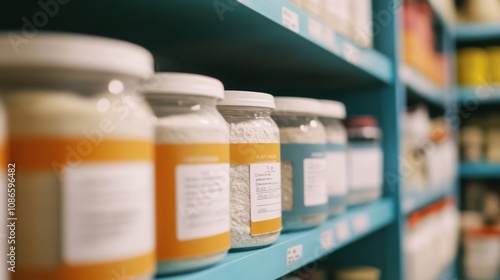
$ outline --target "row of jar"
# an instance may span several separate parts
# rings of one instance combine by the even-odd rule
[[[56,34],[40,34],[24,44],[13,47],[7,35],[0,35],[0,85],[7,123],[1,134],[8,144],[6,156],[7,192],[2,192],[9,216],[18,219],[5,235],[18,242],[9,243],[7,265],[17,267],[12,279],[33,279],[43,275],[50,279],[112,279],[116,273],[125,273],[138,279],[149,279],[155,270],[160,274],[178,273],[204,267],[222,259],[229,248],[238,249],[268,245],[278,239],[281,229],[292,230],[316,226],[326,219],[328,213],[337,214],[345,209],[346,199],[351,205],[377,199],[381,195],[382,157],[379,141],[381,134],[374,117],[357,117],[349,120],[347,133],[340,120],[346,116],[342,103],[304,98],[284,97],[274,99],[272,95],[252,92],[225,91],[222,82],[206,76],[178,73],[153,73],[153,58],[146,49],[124,42],[96,37]]]

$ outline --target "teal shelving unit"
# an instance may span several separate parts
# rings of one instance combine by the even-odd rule
[[[402,0],[372,0],[373,13],[391,15],[387,21],[374,17],[374,48],[365,48],[327,28],[322,22],[286,0],[241,0],[237,1],[215,0],[170,0],[120,1],[76,0],[59,6],[59,12],[37,29],[64,32],[72,32],[105,36],[129,41],[144,46],[155,55],[156,70],[190,72],[213,76],[223,81],[226,88],[268,92],[280,96],[306,96],[316,98],[340,100],[346,104],[349,115],[371,114],[377,117],[383,132],[384,168],[384,189],[383,198],[373,203],[348,209],[344,214],[329,220],[317,228],[282,235],[275,244],[262,249],[240,252],[230,252],[222,262],[204,270],[181,275],[156,278],[165,280],[190,279],[276,279],[313,261],[329,265],[370,265],[380,268],[382,280],[404,280],[403,238],[406,215],[431,203],[449,193],[457,193],[455,184],[440,193],[429,192],[417,194],[402,193],[400,169],[401,117],[405,109],[408,94],[420,96],[424,101],[439,107],[443,113],[455,100],[454,90],[436,87],[417,72],[400,63],[399,28]],[[41,9],[35,0],[8,1],[0,10],[0,30],[18,30],[23,28],[23,17],[31,18]],[[453,36],[451,28],[441,21],[442,38],[446,51],[453,55]]]
[[[460,166],[460,170],[462,178],[468,178],[472,179],[473,178],[478,179],[482,178],[487,179],[500,179],[500,164],[492,164],[484,162],[472,163],[462,162]]]
[[[484,86],[470,87],[458,87],[459,98],[459,102],[463,104],[500,104],[500,85],[482,85]]]
[[[500,38],[500,22],[493,22],[491,23],[472,23],[462,24],[458,25],[456,34],[458,41],[471,41],[490,40],[494,40]]]

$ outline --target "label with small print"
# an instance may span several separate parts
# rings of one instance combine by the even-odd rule
[[[287,28],[297,33],[301,32],[300,31],[299,18],[298,14],[285,7],[282,7],[282,25]]]
[[[346,60],[352,63],[353,64],[358,64],[360,61],[360,50],[356,47],[351,44],[346,42],[345,44],[344,42],[343,54]]]
[[[294,246],[287,249],[287,257],[286,255],[287,266],[288,266],[296,262],[302,258],[303,252],[303,245],[301,244]]]
[[[342,242],[348,240],[350,236],[350,232],[349,225],[347,222],[348,221],[343,220],[343,221],[338,222],[335,227],[337,237],[339,242]]]
[[[353,143],[349,145],[348,154],[349,187],[354,190],[371,190],[381,188],[382,184],[383,162],[382,150],[377,144],[361,144]]]
[[[12,137],[9,142],[9,161],[15,163],[17,175],[26,179],[17,182],[19,187],[35,190],[43,194],[32,199],[38,204],[48,202],[46,195],[50,195],[55,189],[60,189],[60,199],[61,255],[60,265],[48,265],[44,261],[32,266],[21,266],[15,274],[16,279],[31,279],[42,274],[42,279],[70,279],[74,280],[103,279],[111,273],[121,271],[126,266],[129,277],[136,277],[153,274],[155,261],[154,250],[154,223],[151,219],[154,214],[154,192],[153,143],[147,140],[105,139],[94,141],[87,139],[19,137]],[[38,223],[54,223],[55,219],[47,218],[54,208],[34,211],[33,207],[19,206],[30,213],[25,217],[30,221],[34,215],[41,218]],[[42,238],[41,232],[26,232],[33,226],[18,228],[18,236],[32,235],[35,240]],[[29,178],[47,178],[51,180],[34,180]]]
[[[235,143],[230,145],[230,161],[231,165],[248,165],[249,167],[251,222],[250,220],[251,235],[254,236],[278,231],[282,229],[281,212],[281,178],[280,155],[280,147],[279,143]]]
[[[353,219],[353,228],[355,232],[359,234],[364,232],[368,230],[370,225],[370,223],[369,218],[367,214],[357,214]]]
[[[318,41],[322,41],[323,37],[322,24],[318,21],[312,18],[308,18],[308,31],[310,36],[314,39]]]
[[[326,211],[328,199],[328,196],[325,179],[325,144],[292,144],[286,143],[281,145],[281,155],[282,163],[290,162],[292,167],[293,201],[293,208],[288,211],[283,211],[283,215],[296,215],[297,212],[301,215],[309,215],[323,213]]]
[[[334,245],[334,233],[333,229],[328,229],[324,231],[323,231],[320,236],[320,243],[322,248],[326,250],[331,249]]]
[[[330,197],[341,196],[346,196],[348,188],[347,185],[347,158],[346,145],[334,144],[327,144],[327,151],[325,156],[326,160],[326,169],[327,167],[326,175],[327,173],[326,179],[328,191]]]
[[[157,256],[160,261],[164,261],[209,255],[225,251],[230,248],[230,232],[229,209],[230,205],[229,184],[229,144],[217,144],[156,144],[156,192],[157,224]]]

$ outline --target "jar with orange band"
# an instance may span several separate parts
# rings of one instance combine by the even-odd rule
[[[154,273],[154,179],[153,146],[154,129],[151,110],[138,93],[139,87],[153,72],[153,57],[147,50],[126,42],[96,37],[53,33],[39,33],[35,37],[14,43],[8,34],[0,34],[0,81],[8,117],[9,162],[16,164],[16,199],[15,214],[17,218],[15,251],[16,255],[16,272],[11,274],[13,280],[35,279],[40,280],[105,280],[127,277],[144,280],[151,279]]]
[[[275,106],[273,95],[263,93],[243,91],[226,91],[224,101],[219,102],[218,109],[229,124],[230,132],[230,157],[231,169],[230,173],[231,203],[231,244],[233,249],[253,248],[268,245],[277,240],[280,234],[282,226],[281,215],[281,178],[279,128],[271,117],[271,113]]]
[[[224,87],[220,81],[205,76],[181,73],[159,73],[153,79],[154,85],[147,90],[146,97],[156,115],[156,191],[157,223],[157,244],[158,274],[166,274],[179,273],[201,268],[215,263],[225,256],[230,246],[229,199],[229,132],[226,122],[216,108],[217,101],[224,99]]]

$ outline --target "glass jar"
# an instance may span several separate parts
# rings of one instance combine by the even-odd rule
[[[378,199],[382,195],[383,173],[383,157],[381,145],[381,141],[382,133],[379,128],[377,120],[371,116],[357,116],[348,119],[347,124],[348,137],[349,141],[348,156],[348,187],[349,191],[348,196],[348,205],[355,205],[364,203]]]
[[[225,91],[225,101],[219,102],[218,109],[222,114],[229,125],[230,137],[230,160],[231,168],[230,172],[231,202],[231,248],[235,249],[252,248],[268,245],[275,241],[279,236],[282,228],[281,217],[281,198],[280,153],[279,128],[271,118],[271,112],[275,107],[273,95],[263,93],[239,91]]]
[[[15,213],[20,223],[16,224],[16,273],[11,274],[12,279],[90,279],[107,280],[124,271],[132,278],[149,280],[154,273],[154,234],[153,131],[152,113],[136,90],[153,72],[153,57],[146,49],[126,42],[96,37],[64,34],[40,33],[24,44],[13,46],[8,33],[0,34],[0,83],[8,118],[9,162],[15,163],[16,188]]]
[[[322,100],[322,114],[320,119],[325,127],[327,140],[325,157],[326,161],[326,179],[329,198],[328,207],[328,213],[332,216],[337,215],[345,211],[346,206],[348,189],[347,180],[347,132],[342,122],[345,117],[346,113],[344,104],[336,101],[326,100]]]
[[[230,227],[229,152],[229,132],[226,122],[216,108],[216,103],[224,98],[224,87],[220,81],[206,76],[181,73],[159,73],[154,76],[153,85],[146,91],[146,97],[156,116],[156,172],[157,244],[158,274],[168,274],[184,272],[208,266],[223,259],[230,247]]]
[[[280,129],[282,200],[283,230],[293,230],[313,227],[323,222],[327,216],[327,209],[328,197],[326,185],[325,164],[326,134],[324,126],[320,121],[318,115],[322,108],[319,101],[307,98],[285,97],[275,97],[276,109],[271,116]]]

